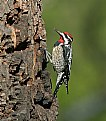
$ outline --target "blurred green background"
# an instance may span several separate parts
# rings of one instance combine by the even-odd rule
[[[54,27],[61,31],[66,31],[70,32],[73,36],[74,37],[73,48],[73,62],[71,75],[69,83],[69,95],[66,94],[65,86],[63,84],[58,93],[59,107],[59,115],[57,121],[106,121],[106,0],[43,0],[43,18],[45,22],[45,26],[47,31],[47,42],[49,53],[50,51],[51,53],[54,42],[58,40],[59,36],[53,31]],[[52,79],[53,87],[53,91],[55,87],[56,77],[56,73],[54,72],[51,64],[48,64],[48,69],[50,73]]]

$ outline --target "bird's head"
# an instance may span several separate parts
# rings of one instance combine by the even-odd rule
[[[58,42],[68,45],[66,44],[70,44],[70,46],[73,41],[73,38],[71,34],[67,32],[61,32],[55,29],[55,30],[60,36],[60,40],[59,38]]]

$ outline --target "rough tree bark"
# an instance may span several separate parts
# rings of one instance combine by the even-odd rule
[[[57,116],[57,112],[58,106],[56,99],[52,100],[51,81],[49,75],[49,74],[46,69],[46,65],[47,65],[44,48],[46,47],[46,30],[45,30],[43,21],[41,17],[42,11],[42,5],[41,0],[0,0],[0,121],[55,121]]]

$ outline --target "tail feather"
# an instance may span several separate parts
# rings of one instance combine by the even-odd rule
[[[63,83],[63,81],[66,87],[66,91],[68,95],[69,94],[68,87],[68,83],[70,74],[68,70],[68,73],[67,70],[64,74],[64,72],[59,73],[57,77],[56,87],[53,94],[53,97],[56,97],[57,95],[57,93],[60,87]],[[66,74],[66,72],[67,72],[67,73]]]
[[[67,95],[69,93],[68,88],[69,75],[65,76],[67,75],[63,75],[63,81],[66,87],[66,89]]]
[[[56,87],[53,94],[53,97],[56,97],[57,95],[57,93],[59,89],[63,82],[63,79],[62,79],[64,72],[61,72],[60,74],[59,72],[56,83]]]
[[[64,80],[64,83],[66,87],[66,91],[68,95],[69,94],[68,87],[68,80]]]

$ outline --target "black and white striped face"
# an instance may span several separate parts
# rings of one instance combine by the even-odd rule
[[[72,35],[67,32],[62,32],[55,30],[60,36],[64,41],[65,46],[66,45],[70,44],[70,46],[73,41],[73,39]]]
[[[67,32],[63,32],[63,34],[64,44],[71,44],[73,42],[73,38],[72,35]]]

